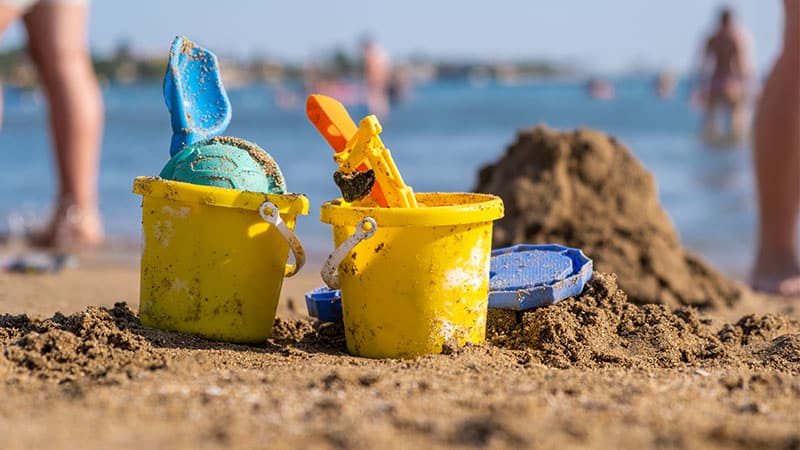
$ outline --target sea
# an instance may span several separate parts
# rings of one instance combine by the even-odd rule
[[[583,79],[517,81],[513,83],[453,81],[415,85],[407,99],[394,107],[383,125],[382,136],[404,178],[417,191],[469,191],[475,187],[479,168],[498,159],[514,140],[517,130],[541,123],[561,129],[592,127],[617,136],[655,175],[661,200],[680,234],[683,244],[731,276],[745,279],[754,250],[756,219],[751,154],[746,145],[723,148],[708,146],[699,137],[701,113],[689,103],[689,84],[683,80],[672,97],[663,99],[655,95],[652,77],[637,76],[614,79],[616,94],[611,100],[597,101],[588,96]],[[297,232],[312,258],[320,262],[332,248],[331,228],[319,221],[319,204],[340,194],[331,179],[335,167],[330,149],[305,117],[303,95],[268,85],[253,85],[229,89],[234,115],[227,134],[254,141],[270,153],[281,166],[290,191],[307,194],[311,205],[310,215],[299,220]],[[106,115],[100,178],[101,210],[109,237],[134,243],[140,242],[140,198],[131,192],[134,176],[158,174],[168,158],[171,133],[169,117],[163,101],[160,83],[104,86],[103,91]],[[48,132],[46,103],[40,93],[6,88],[3,123],[0,132],[0,233],[19,225],[40,222],[46,217],[55,192],[56,181]],[[363,106],[349,107],[354,118],[367,113]]]

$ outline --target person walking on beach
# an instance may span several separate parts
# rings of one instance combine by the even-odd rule
[[[362,38],[363,74],[366,92],[366,101],[369,112],[376,115],[382,119],[388,115],[389,109],[389,90],[391,78],[391,69],[388,54],[370,37]]]
[[[727,138],[738,140],[744,137],[747,117],[746,104],[749,95],[748,87],[752,79],[752,72],[748,40],[744,30],[734,23],[733,15],[730,9],[724,8],[720,13],[718,27],[705,42],[698,78],[700,89],[699,93],[705,106],[703,127],[705,137],[714,141],[725,137],[720,133],[717,123],[717,109],[724,109],[730,116]]]
[[[754,156],[759,214],[758,248],[752,278],[752,285],[756,289],[787,296],[800,296],[800,263],[797,252],[797,242],[798,217],[800,213],[800,0],[783,0],[785,22],[782,49],[766,81],[757,108],[754,126]]]
[[[101,138],[103,123],[103,107],[99,87],[93,71],[87,42],[88,0],[0,0],[0,38],[14,21],[22,18],[28,37],[28,50],[43,83],[49,106],[49,118],[58,176],[58,193],[51,222],[42,232],[33,237],[34,244],[45,246],[87,247],[99,244],[103,238],[102,226],[98,211],[98,197],[97,188]]]

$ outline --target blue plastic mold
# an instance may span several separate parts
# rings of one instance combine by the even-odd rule
[[[223,137],[206,140],[184,147],[170,159],[160,173],[160,178],[201,185],[272,194],[284,194],[286,190],[285,180],[279,167],[272,157],[255,144],[241,139]],[[254,153],[259,153],[259,159],[252,157]]]
[[[554,244],[540,245],[522,244],[515,246],[493,250],[491,259],[489,307],[498,309],[527,310],[556,303],[568,297],[579,295],[592,276],[593,266],[592,262],[581,250]]]
[[[340,290],[333,290],[323,286],[308,292],[305,295],[307,309],[310,316],[315,317],[319,320],[325,322],[334,322],[342,320],[342,314],[341,295]]]

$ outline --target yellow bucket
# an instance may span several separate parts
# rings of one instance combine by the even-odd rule
[[[416,193],[416,198],[421,208],[354,207],[340,199],[324,203],[321,208],[321,221],[332,225],[336,249],[324,264],[322,275],[329,287],[341,289],[343,316],[348,351],[353,355],[377,358],[412,358],[420,355],[440,353],[444,344],[480,343],[484,340],[488,300],[492,223],[503,216],[503,203],[498,197],[484,194],[460,193]]]
[[[259,342],[271,336],[274,319],[284,276],[292,276],[303,264],[305,259],[302,247],[292,231],[297,214],[307,214],[309,205],[306,197],[298,194],[274,195],[203,186],[149,177],[136,177],[132,191],[143,196],[142,217],[144,247],[142,256],[139,312],[141,321],[145,326],[196,334],[212,339],[243,343]],[[295,265],[286,265],[290,248],[294,252]]]

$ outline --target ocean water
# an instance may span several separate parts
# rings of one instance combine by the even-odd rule
[[[514,85],[488,84],[477,86],[461,83],[440,83],[416,87],[408,101],[396,107],[384,124],[383,137],[405,179],[417,191],[467,191],[475,186],[478,168],[498,158],[515,137],[516,130],[541,123],[559,128],[594,127],[618,136],[656,176],[660,196],[685,245],[730,274],[744,277],[754,248],[755,210],[750,154],[745,147],[717,150],[706,147],[698,138],[699,113],[688,106],[686,85],[680,84],[675,96],[665,101],[654,96],[650,79],[617,80],[617,97],[607,102],[588,99],[581,81],[533,81]],[[167,160],[171,131],[159,84],[105,87],[106,120],[100,183],[102,208],[108,235],[138,241],[140,237],[140,198],[130,192],[135,175],[156,175]],[[320,260],[332,247],[329,227],[319,222],[319,204],[339,195],[331,177],[334,167],[329,148],[305,118],[302,98],[294,109],[278,109],[269,86],[252,86],[229,91],[233,107],[233,121],[227,133],[257,142],[277,160],[285,174],[290,191],[305,193],[311,201],[310,215],[300,219],[297,231],[313,259]],[[55,187],[46,120],[46,106],[39,94],[6,90],[4,123],[0,133],[1,174],[0,229],[4,228],[11,217],[38,218],[46,216]],[[351,115],[360,117],[365,111],[354,108]]]

